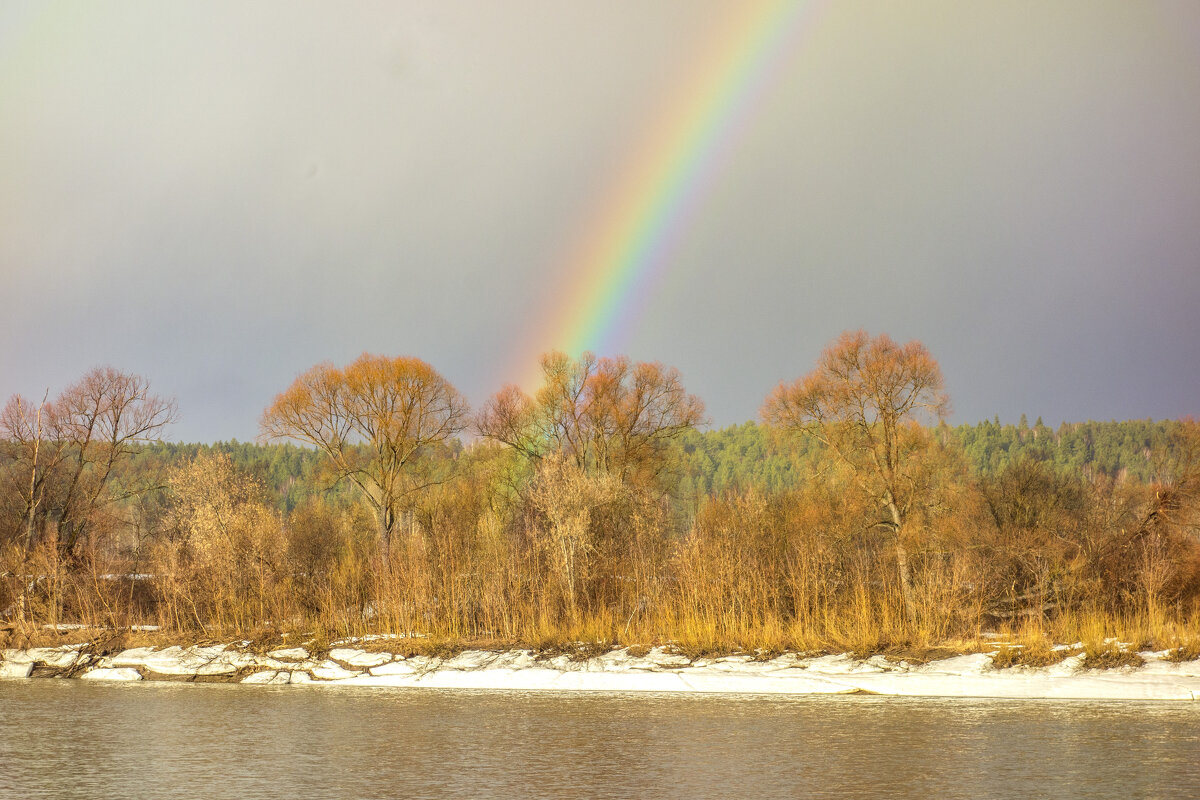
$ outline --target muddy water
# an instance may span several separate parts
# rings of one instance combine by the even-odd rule
[[[1200,704],[919,700],[871,697],[777,698],[713,696],[546,694],[167,684],[101,685],[65,680],[0,681],[0,798],[493,797],[866,797],[939,798],[1121,797],[1156,798],[1200,797]]]

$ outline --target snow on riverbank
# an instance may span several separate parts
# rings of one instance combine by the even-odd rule
[[[789,653],[766,661],[739,656],[694,660],[656,648],[641,656],[622,649],[577,662],[565,656],[539,659],[530,651],[467,651],[447,659],[364,651],[345,644],[334,648],[323,658],[315,658],[302,648],[279,649],[262,656],[231,645],[200,647],[135,648],[100,658],[81,645],[27,650],[5,650],[0,661],[0,679],[63,675],[93,680],[213,680],[251,684],[547,691],[738,693],[799,695],[868,693],[884,695],[938,697],[1167,700],[1200,700],[1200,661],[1169,663],[1161,653],[1142,653],[1146,666],[1130,669],[1080,671],[1081,656],[1073,656],[1051,667],[994,669],[988,654],[963,655],[918,666],[890,662],[880,656],[863,661],[844,655],[809,657]]]

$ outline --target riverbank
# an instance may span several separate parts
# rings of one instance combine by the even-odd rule
[[[869,694],[901,696],[1048,699],[1200,700],[1200,661],[1172,662],[1165,651],[1140,653],[1142,666],[1083,670],[1083,654],[1071,655],[1048,667],[994,667],[992,653],[973,653],[917,664],[874,656],[863,661],[844,654],[812,656],[790,653],[766,659],[743,655],[693,659],[660,647],[647,650],[620,648],[586,658],[565,655],[545,656],[526,650],[489,651],[469,650],[446,657],[420,655],[406,656],[378,649],[380,642],[345,641],[317,654],[299,646],[255,653],[246,642],[205,646],[136,647],[101,655],[85,644],[3,651],[0,678],[73,678],[98,681],[150,681],[235,682],[247,684],[501,690],[780,694],[788,695]]]

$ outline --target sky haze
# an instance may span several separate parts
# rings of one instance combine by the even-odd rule
[[[570,256],[601,214],[614,181],[748,4],[713,0],[581,4],[548,2],[260,2],[68,4],[14,1],[0,7],[0,228],[0,396],[54,394],[92,367],[107,364],[144,375],[182,408],[171,438],[194,441],[255,437],[259,414],[300,372],[323,360],[345,364],[364,351],[422,357],[478,404],[504,384],[518,380],[539,351],[567,345],[537,334],[580,268]],[[1042,416],[1046,422],[1200,415],[1200,5],[1192,2],[830,2],[811,5],[802,35],[781,55],[684,222],[677,247],[621,332],[627,355],[677,366],[717,427],[752,419],[770,389],[811,369],[821,349],[846,328],[923,341],[942,365],[957,422]]]

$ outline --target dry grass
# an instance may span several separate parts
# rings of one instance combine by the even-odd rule
[[[980,647],[978,642],[952,641],[936,645],[929,645],[922,647],[901,648],[883,653],[887,660],[894,663],[906,663],[914,665],[921,665],[955,656],[979,651]]]
[[[1081,665],[1081,669],[1114,669],[1123,667],[1136,668],[1143,666],[1146,662],[1132,647],[1124,646],[1118,642],[1107,642],[1103,643],[1085,645],[1083,661]]]
[[[1178,663],[1186,662],[1200,659],[1200,641],[1192,641],[1185,644],[1180,644],[1168,650],[1164,658],[1169,662]]]
[[[29,627],[23,630],[12,630],[6,635],[0,633],[0,648],[26,649],[35,648],[52,648],[68,645],[85,644],[91,653],[108,654],[136,647],[164,647],[178,645],[214,644],[215,640],[205,640],[185,631],[144,631],[106,628],[98,626],[61,630]]]
[[[1018,630],[1006,630],[1000,633],[1001,640],[992,656],[992,668],[997,669],[1019,667],[1040,668],[1056,664],[1078,653],[1075,648],[1064,647],[1057,643],[1043,623],[1035,621],[1027,621]]]
[[[1063,647],[1053,647],[1046,643],[1041,643],[1032,647],[1016,644],[1001,644],[992,655],[992,669],[1002,669],[1018,667],[1041,668],[1056,664],[1077,653],[1074,649]]]
[[[731,655],[747,655],[744,651],[735,648],[715,646],[711,644],[689,644],[671,643],[666,646],[669,653],[686,657],[690,663],[702,660],[709,660]],[[642,656],[649,653],[650,648],[638,648]],[[758,651],[764,654],[762,660],[769,660],[766,654],[773,651]]]

